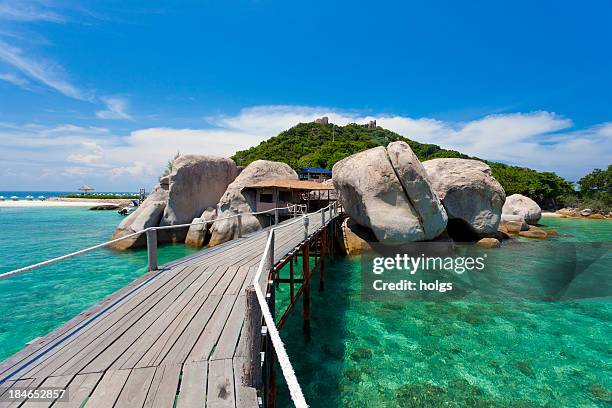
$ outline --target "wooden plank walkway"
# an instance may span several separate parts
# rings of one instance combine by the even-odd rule
[[[268,237],[266,229],[165,265],[158,271],[150,272],[14,355],[0,363],[0,396],[10,387],[27,387],[31,388],[62,387],[68,390],[68,401],[0,403],[0,407],[161,407],[256,407],[257,397],[255,389],[242,386],[240,368],[247,354],[240,342],[246,310],[245,288],[252,283]],[[275,262],[279,261],[304,240],[304,227],[301,221],[275,231]],[[314,234],[321,226],[320,213],[310,217],[309,231]]]

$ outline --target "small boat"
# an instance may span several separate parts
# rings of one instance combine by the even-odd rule
[[[42,196],[38,196],[38,199],[42,201],[45,201],[46,199],[46,197],[41,195]]]
[[[27,201],[28,200],[31,201],[35,198],[33,196],[29,195],[25,197]]]
[[[127,216],[128,215],[129,215],[138,209],[139,205],[137,200],[132,200],[132,205],[121,209],[118,212],[118,214]]]
[[[5,201],[5,197],[4,196],[0,196],[0,201]]]
[[[16,196],[12,196],[9,198],[13,201],[17,201],[20,199]]]

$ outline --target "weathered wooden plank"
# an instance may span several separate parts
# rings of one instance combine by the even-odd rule
[[[236,408],[233,370],[232,359],[226,359],[224,360],[214,360],[209,362],[209,367],[208,382],[206,406],[209,408]]]
[[[246,307],[245,295],[243,293],[237,297],[234,305],[225,325],[222,330],[218,341],[214,351],[210,359],[214,360],[232,358],[238,342],[240,331],[244,322]],[[225,295],[235,297],[233,295]]]
[[[74,377],[74,378],[68,387],[68,391],[69,401],[57,401],[52,407],[65,408],[81,408],[91,394],[103,375],[103,373],[90,373],[88,374],[81,374]]]
[[[242,376],[244,366],[250,363],[243,357],[237,357],[233,359],[234,373],[234,383],[236,398],[236,407],[245,408],[257,408],[258,406],[257,390],[255,388],[244,385],[244,382]]]
[[[157,368],[143,407],[148,408],[163,408],[172,407],[175,401],[181,372],[181,366],[176,364],[158,366]]]
[[[203,361],[207,360],[215,345],[221,333],[223,327],[231,311],[234,302],[234,298],[230,296],[223,296],[212,317],[202,332],[188,356],[187,361]]]
[[[91,396],[86,403],[86,407],[91,408],[105,408],[113,405],[120,394],[129,376],[131,370],[108,370],[105,374],[94,390]]]
[[[156,367],[148,367],[144,368],[132,369],[125,385],[114,406],[116,408],[128,408],[141,407],[143,406],[156,370]]]
[[[161,333],[189,301],[191,295],[205,284],[212,274],[201,274],[193,280],[189,279],[184,285],[177,286],[176,290],[173,295],[164,297],[145,315],[135,316],[130,325],[117,339],[105,349],[98,351],[98,355],[85,367],[84,371],[101,371],[111,366],[115,368],[130,368],[135,367],[137,362],[158,338]]]
[[[131,302],[121,305],[118,313],[113,313],[112,318],[104,320],[102,324],[95,324],[87,327],[77,335],[54,350],[45,359],[40,361],[30,369],[25,371],[23,375],[38,376],[46,376],[52,374],[61,366],[64,370],[71,366],[67,364],[68,358],[76,358],[77,361],[83,361],[83,354],[77,356],[78,353],[87,353],[87,349],[94,349],[102,342],[109,337],[113,336],[120,330],[125,327],[126,322],[134,315],[149,309],[161,299],[169,294],[161,286],[152,295],[133,308],[130,308]],[[174,284],[178,285],[176,281]]]
[[[208,364],[205,360],[200,362],[194,362],[186,363],[183,367],[182,377],[180,389],[176,406],[179,408],[196,408],[205,407],[206,403]]]
[[[187,328],[181,335],[164,358],[163,363],[183,363],[200,335],[208,323],[216,308],[217,308],[222,297],[210,295],[207,299]]]
[[[2,375],[27,361],[33,359],[54,347],[53,353],[48,354],[46,358],[54,356],[63,349],[72,348],[71,343],[79,339],[81,335],[72,336],[58,347],[55,343],[68,333],[83,324],[93,315],[103,310],[114,302],[137,288],[139,290],[119,306],[127,307],[126,303],[132,306],[138,306],[142,304],[140,297],[147,296],[152,292],[158,290],[166,283],[177,276],[184,269],[189,265],[179,264],[174,269],[157,272],[152,272],[145,275],[91,308],[85,311],[71,321],[38,340],[32,345],[17,353],[0,364]],[[242,242],[231,241],[206,252],[206,261],[221,259],[229,254],[224,253],[225,248],[230,252],[238,250]],[[104,323],[111,317],[123,318],[127,314],[118,312],[116,306],[92,322],[88,322],[88,329]],[[106,325],[111,328],[116,323],[111,321]],[[108,328],[102,328],[101,333],[105,332]],[[21,373],[21,378],[28,374]]]
[[[172,346],[177,340],[201,307],[220,278],[225,272],[220,271],[228,268],[220,267],[218,273],[214,274],[198,292],[194,294],[176,315],[172,321],[162,321],[158,327],[159,333],[155,342],[142,356],[138,361],[137,366],[155,365],[159,364]]]

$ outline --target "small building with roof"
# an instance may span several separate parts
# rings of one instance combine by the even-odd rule
[[[332,178],[332,170],[322,168],[318,167],[302,167],[298,174],[300,180],[304,181],[308,181],[323,182]]]
[[[247,195],[252,198],[254,202],[254,207],[256,212],[266,211],[276,208],[286,207],[296,204],[301,205],[305,211],[311,212],[323,207],[327,206],[330,202],[335,200],[335,192],[332,184],[311,181],[288,179],[271,180],[263,181],[250,185],[244,187],[243,189],[251,193]],[[289,215],[287,211],[284,215]]]

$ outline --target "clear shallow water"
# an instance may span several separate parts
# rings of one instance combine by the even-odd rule
[[[0,281],[0,359],[4,359],[22,348],[28,341],[44,335],[95,303],[129,283],[146,272],[147,255],[145,250],[118,252],[102,249]],[[52,258],[109,240],[116,225],[122,220],[115,211],[90,211],[86,208],[74,207],[30,208],[5,208],[0,208],[0,273],[8,271]],[[158,254],[160,265],[196,251],[183,245],[166,245],[160,247]]]
[[[326,290],[318,292],[316,278],[312,289],[311,336],[308,340],[302,332],[301,301],[292,313],[281,333],[307,400],[312,407],[537,407],[609,407],[612,399],[611,338],[612,306],[605,300],[580,300],[561,302],[526,301],[472,302],[366,302],[361,299],[361,266],[359,258],[344,258],[326,266]],[[573,242],[610,242],[612,238],[612,221],[602,221],[547,218],[541,221],[561,234],[545,244]],[[541,241],[529,241],[532,245],[520,260],[524,269],[537,269],[551,257]],[[507,257],[507,265],[516,265],[516,251],[495,250],[498,257]],[[279,385],[280,406],[290,406],[286,386]],[[611,277],[610,263],[603,260],[591,265]],[[285,302],[289,288],[281,284],[278,311]]]

